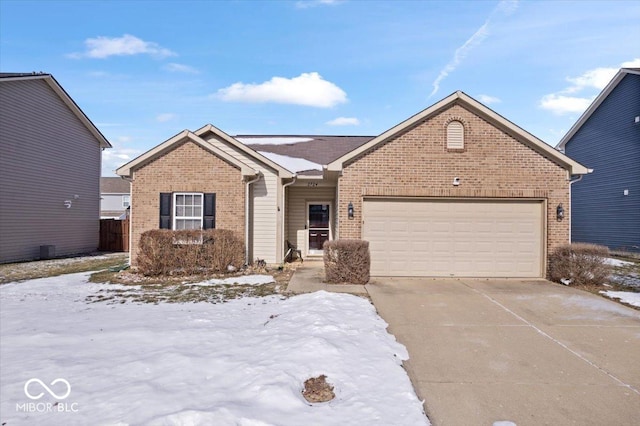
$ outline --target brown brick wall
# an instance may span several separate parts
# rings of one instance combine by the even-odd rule
[[[145,231],[159,228],[159,193],[164,192],[193,192],[216,193],[216,228],[233,230],[244,240],[245,212],[245,193],[240,170],[192,142],[184,142],[177,145],[170,151],[135,171],[132,186],[132,206],[131,211],[132,231],[131,238],[132,244],[131,255],[134,266],[137,253],[137,247],[140,236]]]
[[[539,198],[547,200],[547,252],[569,241],[569,186],[565,169],[539,154],[460,105],[457,104],[371,151],[362,155],[345,167],[339,181],[339,203],[338,207],[340,238],[361,238],[362,202],[365,196],[473,197],[480,198]],[[446,149],[446,124],[453,119],[461,120],[465,126],[465,147],[463,151],[452,152]],[[565,220],[556,221],[556,207],[561,202],[565,210]],[[351,221],[347,217],[348,202],[353,202],[356,216]],[[460,184],[457,188],[452,185],[454,177],[460,177]]]

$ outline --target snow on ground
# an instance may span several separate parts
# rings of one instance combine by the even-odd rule
[[[211,279],[203,282],[188,284],[190,285],[201,286],[224,285],[251,285],[256,286],[260,285],[273,283],[275,282],[274,278],[270,275],[244,275],[246,276],[231,277],[223,279]]]
[[[297,172],[311,170],[322,170],[322,165],[312,162],[302,158],[291,157],[270,152],[258,151],[259,153],[273,161],[283,167],[292,172]]]
[[[235,137],[235,139],[245,144],[253,144],[276,145],[293,144],[303,142],[308,142],[313,140],[312,138],[292,137]]]
[[[619,291],[600,291],[600,293],[605,295],[610,298],[614,298],[618,299],[622,302],[635,306],[640,307],[640,293]]]
[[[408,355],[405,348],[386,332],[386,324],[367,300],[352,295],[318,292],[284,299],[278,296],[239,299],[220,304],[197,303],[181,304],[125,304],[87,303],[85,299],[110,285],[87,283],[88,274],[83,273],[28,281],[0,286],[0,367],[1,421],[9,425],[125,425],[129,424],[170,425],[429,425],[401,363]],[[330,402],[310,405],[301,395],[304,380],[325,373],[337,397]]]
[[[625,261],[613,258],[608,258],[604,260],[607,264],[618,267],[621,266],[633,265],[634,264],[633,262]]]

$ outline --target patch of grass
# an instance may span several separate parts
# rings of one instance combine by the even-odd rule
[[[106,269],[125,264],[128,259],[128,253],[118,253],[105,256],[85,256],[81,257],[17,263],[0,265],[0,284],[19,281],[83,272]]]
[[[284,292],[295,269],[291,267],[271,269],[263,268],[244,271],[249,274],[264,274],[273,276],[276,282],[257,286],[236,284],[224,285],[198,285],[198,283],[214,278],[228,278],[229,275],[223,276],[211,274],[208,275],[149,277],[129,271],[114,272],[106,270],[97,272],[91,275],[89,282],[117,284],[111,288],[107,287],[101,290],[96,294],[88,297],[87,301],[91,303],[104,302],[113,304],[130,302],[135,303],[195,303],[200,302],[219,303],[244,297],[262,297],[272,295],[281,295],[286,298]]]
[[[634,259],[626,257],[625,261],[630,261],[635,263],[618,266],[613,266],[611,275],[607,283],[597,284],[573,285],[571,286],[597,295],[624,305],[640,311],[640,307],[635,306],[622,302],[618,299],[610,298],[600,293],[602,291],[619,291],[640,293],[640,262]]]

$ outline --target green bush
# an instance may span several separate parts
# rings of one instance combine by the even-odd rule
[[[326,281],[330,283],[339,283],[366,284],[370,278],[370,263],[369,242],[361,240],[345,240],[326,241],[323,246],[324,253],[323,257],[326,276]]]
[[[147,276],[172,275],[189,275],[203,273],[222,273],[227,272],[229,266],[240,268],[244,263],[245,250],[243,241],[232,231],[221,229],[212,229],[208,230],[181,230],[177,231],[165,230],[156,230],[146,231],[141,235],[136,265],[139,272]]]
[[[568,281],[569,285],[600,285],[606,282],[610,275],[612,268],[607,262],[609,252],[608,247],[591,244],[577,243],[562,246],[556,249],[549,258],[548,278],[553,281],[557,282]]]

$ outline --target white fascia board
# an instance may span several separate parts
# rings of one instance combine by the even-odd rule
[[[421,121],[427,119],[455,102],[459,102],[474,110],[481,116],[485,117],[495,125],[503,129],[541,154],[545,155],[561,164],[573,174],[587,174],[589,169],[568,157],[503,117],[481,103],[462,92],[457,91],[431,106],[397,125],[363,145],[335,160],[327,166],[327,170],[338,172],[342,170],[344,163],[379,144],[384,142]]]
[[[282,178],[291,178],[295,176],[295,174],[282,166],[267,158],[256,151],[248,147],[242,143],[211,124],[207,124],[194,132],[199,137],[203,135],[207,132],[211,132],[221,138],[257,161],[264,164],[277,171],[279,176]]]
[[[55,79],[51,74],[35,74],[31,75],[20,75],[9,77],[3,77],[0,81],[36,80],[40,79],[45,81],[72,112],[98,141],[100,148],[111,148],[112,146],[106,138],[81,109],[64,89]]]
[[[215,155],[231,164],[235,165],[240,169],[243,176],[256,176],[258,172],[239,160],[226,153],[188,130],[184,130],[166,141],[144,153],[133,160],[117,169],[116,174],[126,177],[131,177],[132,170],[138,166],[144,164],[150,160],[158,157],[173,145],[186,139],[190,140],[211,152]]]
[[[585,123],[621,81],[628,73],[640,74],[638,71],[630,69],[626,69],[622,68],[618,72],[602,91],[594,100],[584,113],[580,117],[577,121],[569,130],[557,145],[556,148],[564,152],[566,145]]]

